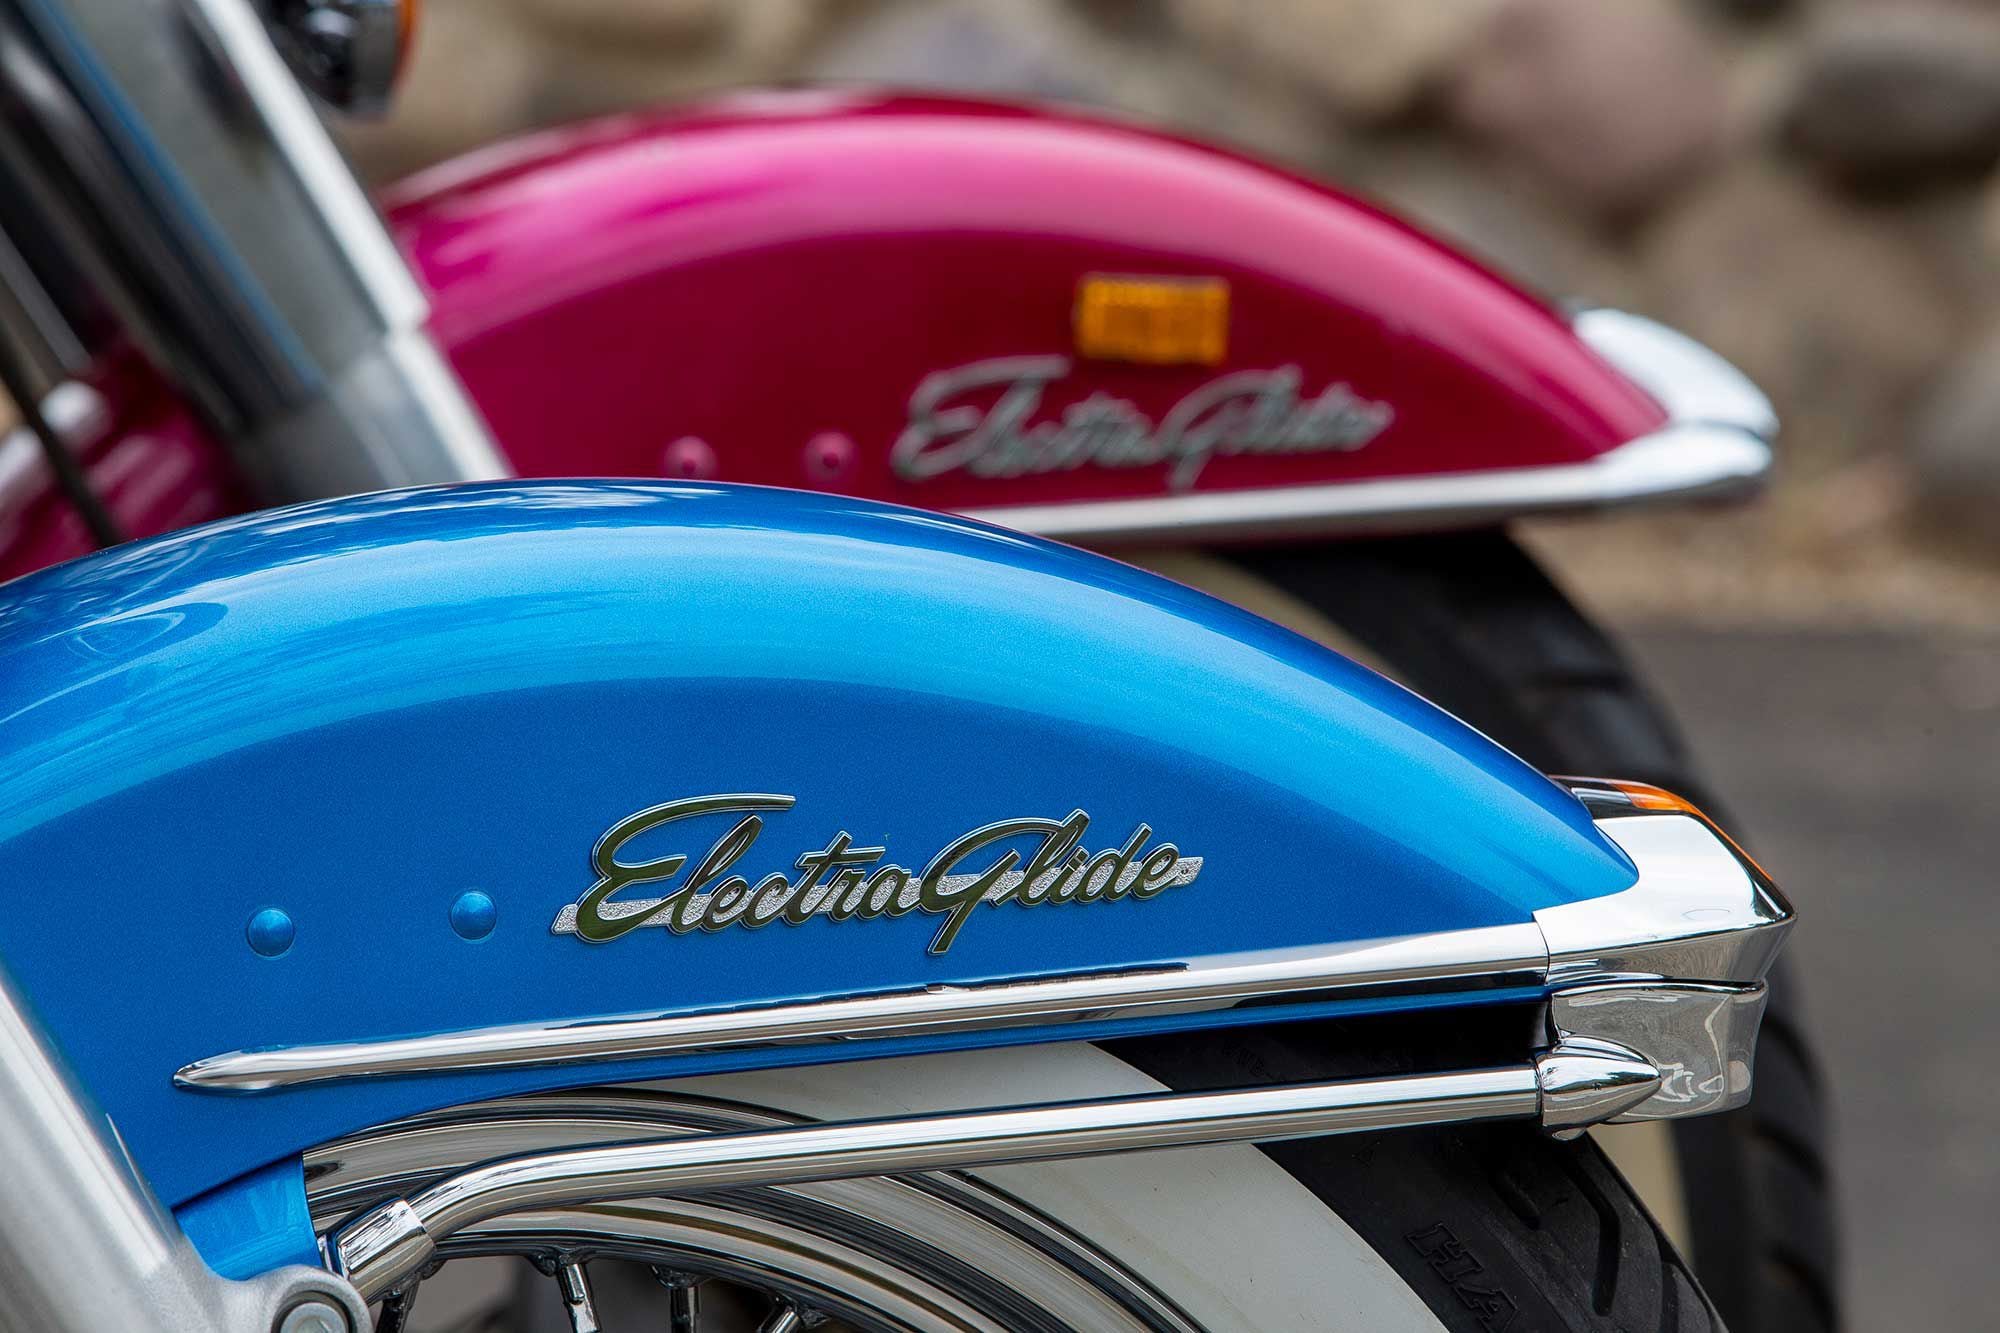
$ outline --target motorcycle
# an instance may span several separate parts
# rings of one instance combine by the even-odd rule
[[[471,482],[508,470],[424,330],[427,306],[252,11],[230,0],[134,5],[25,2],[5,11],[8,332],[3,369],[38,438],[19,550],[165,528],[258,498],[371,494],[212,523],[57,565],[0,589],[6,765],[0,856],[14,884],[54,884],[75,861],[143,869],[145,928],[81,933],[50,892],[0,922],[10,993],[0,1113],[24,1165],[0,1225],[6,1327],[340,1328],[402,1327],[419,1283],[473,1255],[524,1255],[552,1276],[574,1328],[597,1327],[591,1271],[656,1270],[677,1328],[735,1298],[768,1327],[1074,1328],[1710,1326],[1707,1303],[1622,1181],[1593,1151],[1484,1121],[1530,1120],[1564,1138],[1600,1121],[1678,1121],[1745,1102],[1765,974],[1792,914],[1759,869],[1684,801],[1635,783],[1547,780],[1490,741],[1360,667],[1176,583],[992,527],[863,501],[737,490],[699,475],[781,429],[675,434],[664,447],[686,482]],[[1022,478],[987,515],[1025,527],[1043,476],[1078,488],[1044,524],[1303,522],[1397,511],[1463,519],[1527,505],[1736,484],[1762,468],[1755,392],[1672,334],[1614,315],[1565,323],[1380,218],[1355,232],[1377,272],[1439,281],[1598,391],[1542,395],[1605,436],[1582,460],[1460,478],[1447,461],[1352,481],[1409,406],[1355,370],[1305,396],[1306,368],[1179,393],[1190,363],[1121,360],[1214,342],[1215,284],[1114,276],[1064,316],[1128,387],[1045,429],[1026,419],[1058,377],[1049,363],[927,372],[890,451],[841,450],[837,394],[798,457],[908,484]],[[1535,419],[1513,351],[1422,360],[1445,329],[1409,309],[1367,356],[1386,373],[1455,375],[1465,409]],[[442,340],[517,463],[530,449],[448,318],[452,306],[428,267]],[[475,219],[444,191],[436,260],[490,276]],[[575,313],[536,333],[547,354],[633,334]],[[533,153],[475,181],[549,198]],[[1224,308],[1281,286],[1230,267]],[[1116,482],[1150,468],[1179,491],[1132,498]],[[1021,112],[959,116],[1089,137]],[[863,346],[886,287],[843,334]],[[1296,491],[1282,464],[1334,469]],[[67,1083],[30,1010],[76,1070]]]

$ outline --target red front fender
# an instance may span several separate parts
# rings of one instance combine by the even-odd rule
[[[1769,467],[1769,404],[1720,358],[1658,326],[1607,310],[1569,318],[1398,221],[1325,187],[1230,154],[1131,126],[1000,104],[820,91],[742,95],[706,107],[619,117],[506,143],[429,171],[391,194],[391,222],[434,300],[438,336],[521,474],[708,477],[837,491],[971,514],[1047,535],[1094,543],[1418,528],[1504,519],[1522,513],[1745,488]],[[51,408],[125,533],[144,536],[232,512],[249,502],[227,458],[146,365],[126,352]],[[89,535],[47,477],[32,437],[0,438],[0,579],[90,550]]]
[[[1768,407],[1721,362],[1657,327],[1624,320],[1607,340],[1399,221],[1325,187],[1224,152],[1127,125],[995,104],[807,90],[739,96],[703,107],[613,119],[530,137],[427,172],[394,193],[391,222],[434,297],[439,338],[523,475],[681,475],[826,489],[968,513],[1075,540],[1427,526],[1743,485],[1767,466]],[[1654,354],[1693,359],[1694,404],[1683,373],[1663,385],[1647,378]]]

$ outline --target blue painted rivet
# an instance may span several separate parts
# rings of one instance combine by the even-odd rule
[[[246,939],[252,949],[261,956],[275,958],[287,952],[293,944],[296,932],[295,921],[285,912],[276,908],[266,908],[258,911],[250,918],[245,931]]]
[[[469,890],[460,894],[452,903],[449,912],[450,925],[458,935],[468,940],[480,940],[491,934],[497,922],[497,906],[489,894],[476,890]]]

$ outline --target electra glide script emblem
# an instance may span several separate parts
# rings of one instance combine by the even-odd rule
[[[1148,899],[1197,879],[1203,858],[1183,856],[1171,842],[1147,848],[1153,829],[1141,822],[1120,845],[1093,852],[1084,845],[1091,818],[1080,809],[1061,819],[1023,817],[987,824],[958,837],[932,855],[921,871],[889,860],[887,846],[856,846],[846,830],[792,858],[793,873],[774,871],[755,880],[732,869],[757,845],[768,813],[790,810],[797,798],[787,795],[735,793],[686,798],[642,810],[616,823],[599,838],[589,858],[597,879],[577,902],[559,910],[550,931],[602,944],[643,926],[663,926],[677,935],[739,926],[752,931],[777,922],[798,927],[821,915],[834,920],[896,918],[917,910],[944,918],[927,951],[940,955],[950,947],[979,903],[1037,906]],[[678,878],[691,857],[680,852],[642,860],[621,859],[620,852],[650,830],[715,813],[740,815],[732,827],[712,842],[683,881]],[[671,885],[665,896],[617,898],[627,888]]]
[[[1302,373],[1297,366],[1223,374],[1185,395],[1156,424],[1129,401],[1098,391],[1062,410],[1059,420],[1034,421],[1049,386],[1069,375],[1072,364],[1067,356],[1049,355],[990,359],[926,375],[910,398],[907,425],[891,449],[891,466],[898,478],[916,482],[959,471],[980,477],[1007,478],[1070,471],[1086,467],[1125,469],[1165,465],[1168,489],[1181,492],[1194,486],[1212,457],[1352,452],[1370,443],[1394,421],[1391,405],[1361,396],[1344,383],[1331,384],[1312,398],[1301,398]],[[998,397],[985,407],[957,400],[999,386]]]

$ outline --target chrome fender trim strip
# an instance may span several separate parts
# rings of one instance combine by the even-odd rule
[[[256,1092],[337,1079],[614,1060],[805,1042],[825,1042],[1211,1011],[1253,1002],[1292,1002],[1398,993],[1451,992],[1542,984],[1548,955],[1539,929],[1522,924],[1357,942],[1332,948],[1221,956],[1171,966],[966,986],[944,986],[797,1004],[548,1025],[517,1025],[408,1038],[236,1052],[196,1061],[174,1075],[181,1087],[220,1092]]]
[[[1638,880],[1624,892],[1538,910],[1534,915],[1548,948],[1547,975],[1551,988],[1619,977],[1660,977],[1713,982],[1752,982],[1764,976],[1794,922],[1793,909],[1760,867],[1705,817],[1678,801],[1673,808],[1646,808],[1635,803],[1630,784],[1604,783],[1589,779],[1557,779],[1585,804],[1600,831],[1623,850],[1638,869]]]
[[[963,516],[1046,537],[1094,546],[1125,543],[1316,535],[1470,526],[1538,513],[1621,506],[1646,501],[1734,496],[1752,493],[1772,465],[1770,444],[1736,428],[1692,423],[1669,425],[1582,463],[1250,490],[1202,492],[1135,499],[969,509]]]
[[[217,1093],[258,1093],[327,1081],[622,1060],[799,1043],[855,1042],[875,1038],[1217,1011],[1255,1002],[1275,1022],[1286,1006],[1391,994],[1468,994],[1501,987],[1554,989],[1639,979],[1752,984],[1762,976],[1790,927],[1793,912],[1760,870],[1707,821],[1683,808],[1641,809],[1624,788],[1584,780],[1564,780],[1639,869],[1636,883],[1620,893],[1537,911],[1534,922],[1249,955],[1226,955],[1155,968],[924,989],[755,1008],[494,1027],[421,1036],[229,1052],[186,1065],[173,1076],[180,1088]]]
[[[1606,307],[1582,307],[1572,314],[1572,329],[1583,342],[1661,404],[1673,425],[1708,424],[1738,430],[1767,442],[1775,440],[1780,422],[1769,399],[1749,378],[1714,351],[1689,336],[1651,319]]]
[[[1663,324],[1609,308],[1584,308],[1573,314],[1572,329],[1590,348],[1663,406],[1669,419],[1659,430],[1626,442],[1587,462],[1333,483],[1089,502],[970,509],[964,516],[1035,534],[1085,544],[1343,533],[1466,526],[1534,513],[1622,506],[1642,502],[1742,495],[1756,490],[1770,470],[1778,422],[1768,398],[1720,355]]]

